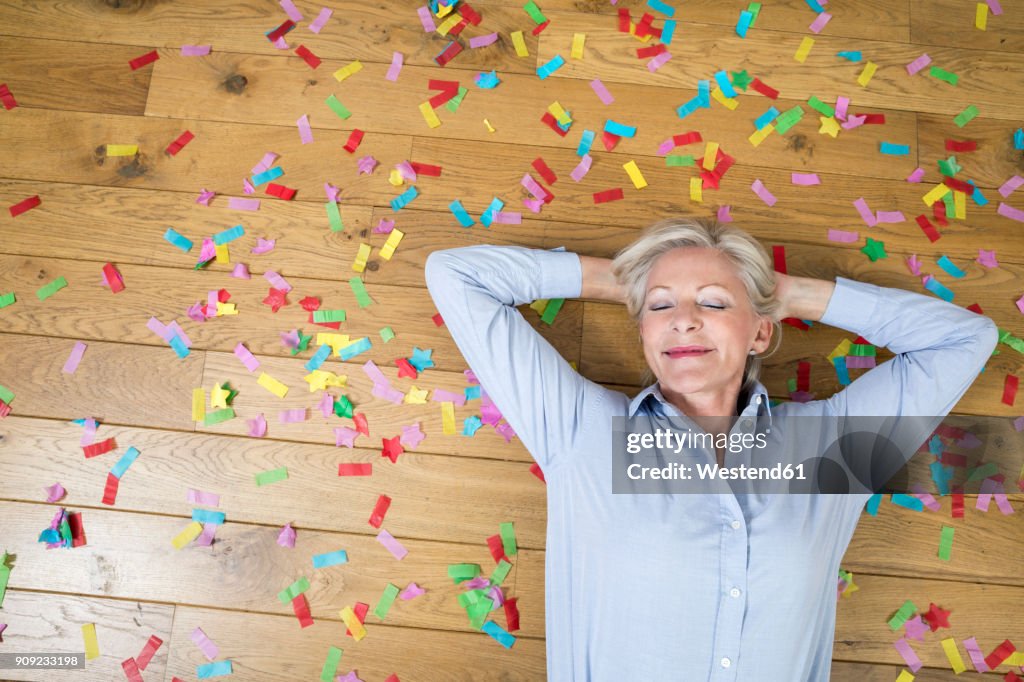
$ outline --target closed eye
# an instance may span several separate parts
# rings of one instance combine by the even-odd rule
[[[708,303],[702,303],[703,306],[714,309],[721,310],[725,309],[725,306]],[[654,306],[648,309],[652,311],[657,311],[666,309],[672,306],[665,305],[660,306]]]

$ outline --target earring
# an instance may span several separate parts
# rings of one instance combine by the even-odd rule
[[[756,354],[756,351],[752,349],[751,349],[748,354],[753,356],[754,355]]]

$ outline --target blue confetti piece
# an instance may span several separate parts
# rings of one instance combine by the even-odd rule
[[[427,368],[434,367],[434,363],[431,358],[432,349],[424,350],[414,346],[413,356],[409,358],[409,363],[416,368],[418,372],[422,372]]]
[[[763,114],[756,119],[755,124],[756,128],[760,130],[779,116],[779,112],[773,105]]]
[[[39,536],[38,542],[45,542],[49,544],[62,543],[62,537],[57,529],[48,528],[42,531]]]
[[[622,124],[609,119],[606,122],[604,126],[604,131],[622,137],[634,137],[636,133],[636,127],[633,127]]]
[[[556,120],[556,124],[558,128],[565,132],[568,132],[573,122],[572,120],[565,124],[561,123]],[[572,113],[568,110],[565,110],[567,115],[569,115]]]
[[[236,226],[215,234],[213,238],[215,245],[221,245],[226,244],[244,235],[244,229],[242,225],[236,225]]]
[[[859,51],[841,51],[837,52],[837,56],[844,58],[852,62],[860,62],[862,59],[862,53]]]
[[[483,89],[493,89],[501,82],[496,75],[496,73],[493,69],[490,73],[482,72],[475,77],[475,81],[478,86]]]
[[[955,278],[960,278],[964,277],[966,273],[952,262],[945,254],[942,257],[938,259],[937,264],[946,272]]]
[[[193,246],[193,242],[176,231],[172,228],[168,228],[164,235],[164,239],[174,246],[186,253],[190,251]]]
[[[473,386],[469,386],[464,388],[464,394],[467,401],[481,398],[481,388],[478,384]]]
[[[201,523],[206,523],[218,525],[224,524],[226,517],[224,512],[213,511],[200,509],[193,509],[192,520]]]
[[[475,224],[475,220],[472,219],[461,203],[460,200],[456,199],[449,204],[449,208],[456,218],[462,227],[469,227]]]
[[[576,152],[578,156],[582,157],[589,152],[595,139],[595,132],[590,130],[584,130]]]
[[[1024,150],[1024,128],[1018,128],[1014,133],[1014,145],[1015,149],[1020,150]]]
[[[140,453],[134,446],[128,447],[128,449],[116,464],[112,467],[111,472],[116,478],[120,479],[125,472],[136,459]]]
[[[909,155],[910,151],[910,145],[902,145],[885,142],[880,142],[880,152],[884,154],[903,156]]]
[[[839,356],[832,360],[838,379],[841,385],[849,385],[851,382],[845,360],[845,356]]]
[[[179,358],[184,358],[188,356],[190,352],[189,348],[184,343],[179,336],[176,334],[171,337],[169,342],[170,346],[175,352]]]
[[[716,82],[724,95],[729,98],[733,98],[738,96],[729,79],[728,73],[724,70],[715,73],[714,77]]]
[[[390,204],[394,212],[396,212],[403,208],[415,198],[418,196],[418,191],[415,186],[410,186],[405,192],[391,200]]]
[[[537,74],[540,79],[544,80],[554,72],[563,66],[565,62],[561,55],[557,55],[544,64],[537,68]]]
[[[745,38],[753,19],[753,14],[749,11],[744,10],[740,12],[740,16],[735,29],[738,36]]]
[[[462,434],[464,436],[473,436],[478,429],[482,427],[482,421],[477,415],[473,415],[464,419],[464,426]]]
[[[988,204],[989,200],[985,197],[979,188],[975,184],[971,179],[966,181],[975,188],[973,193],[971,196],[976,205],[980,206],[984,206]]]
[[[662,28],[661,42],[666,45],[671,44],[676,27],[676,20],[666,20]]]
[[[205,679],[213,677],[232,674],[232,664],[230,660],[225,660],[201,665],[197,666],[196,672],[199,679]]]
[[[818,14],[824,12],[824,8],[815,0],[806,0],[808,6]]]
[[[507,649],[512,647],[517,638],[506,631],[499,625],[492,621],[488,621],[482,626],[482,631],[485,632]]]
[[[348,559],[346,550],[338,550],[333,552],[315,555],[312,558],[314,568],[322,568],[347,563]]]
[[[948,483],[952,480],[954,473],[953,467],[943,465],[940,461],[934,461],[930,466],[932,480],[936,483],[939,494],[942,496],[949,494],[949,490]]]
[[[339,353],[341,360],[345,361],[371,348],[371,344],[368,337],[364,337],[342,348]]]
[[[496,197],[495,196],[490,204],[481,216],[480,221],[484,227],[489,227],[493,221],[495,213],[501,211],[505,203]]]
[[[877,516],[877,512],[880,504],[882,495],[880,493],[876,493],[871,496],[866,504],[865,508],[868,513],[873,516]]]
[[[251,179],[252,184],[256,187],[275,179],[283,175],[283,168],[277,166],[253,176]]]
[[[659,0],[647,0],[647,6],[653,10],[662,13],[669,17],[674,17],[675,8],[664,3]]]
[[[680,118],[684,118],[694,112],[699,106],[699,97],[695,97],[677,108],[677,114]]]
[[[306,362],[304,366],[307,372],[312,372],[318,369],[329,356],[332,349],[329,345],[323,344],[319,348],[315,354]]]
[[[923,502],[919,499],[910,495],[904,494],[892,494],[891,499],[893,504],[915,511],[923,511],[924,507]]]
[[[698,93],[697,98],[701,107],[706,108],[710,108],[710,81],[706,80],[700,80],[698,83]]]
[[[951,302],[954,298],[954,293],[949,289],[936,280],[933,276],[925,285],[925,288],[938,296],[947,302]]]

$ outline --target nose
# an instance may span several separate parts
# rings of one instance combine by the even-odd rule
[[[702,322],[700,315],[699,306],[687,303],[680,303],[674,307],[671,323],[675,331],[683,330],[688,331],[701,328]]]

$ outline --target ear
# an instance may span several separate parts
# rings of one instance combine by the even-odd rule
[[[774,325],[769,317],[764,316],[760,318],[758,325],[755,338],[752,344],[752,347],[758,355],[766,351],[770,345],[774,330]]]

